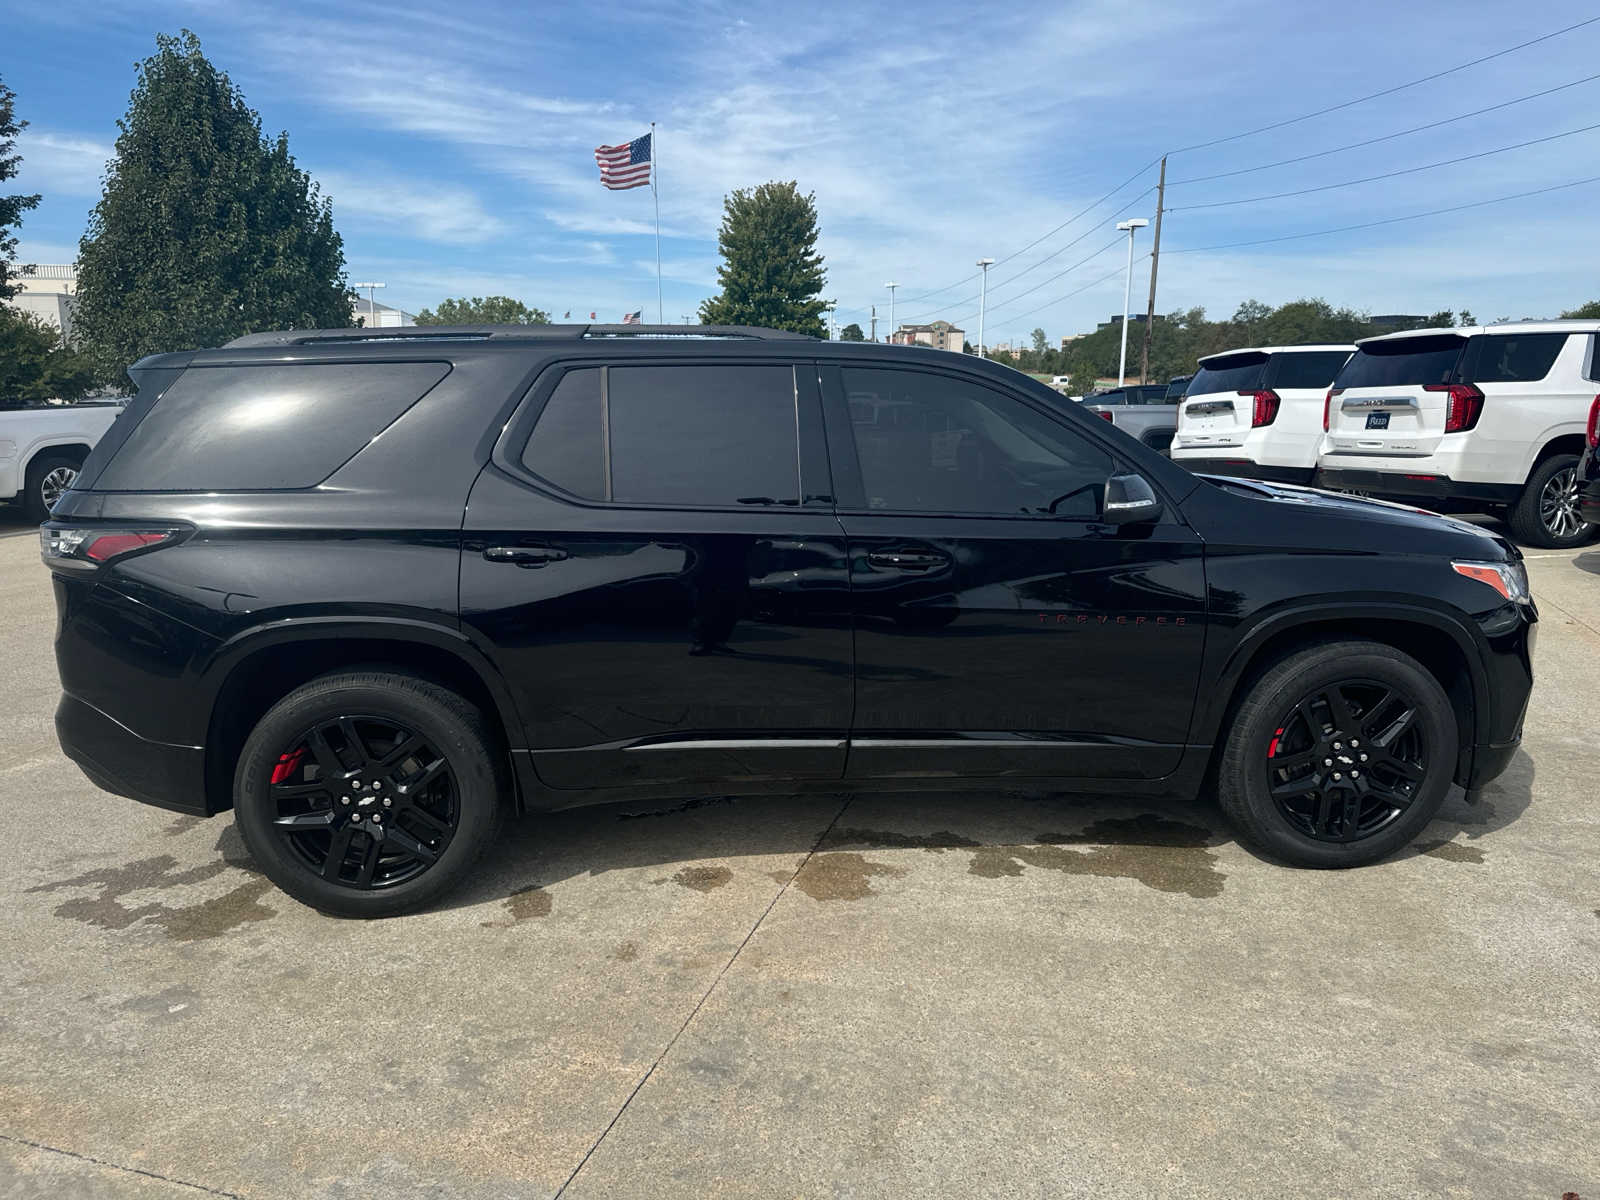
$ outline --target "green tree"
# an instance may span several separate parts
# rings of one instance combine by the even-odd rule
[[[13,230],[20,223],[21,215],[37,206],[41,199],[40,195],[0,195],[0,300],[9,299],[20,291],[20,285],[11,281],[16,272],[14,257],[17,240]],[[14,118],[14,93],[0,81],[0,185],[16,175],[20,156],[14,153],[15,137],[28,123]],[[20,273],[26,274],[28,269],[24,268]]]
[[[454,298],[441,301],[435,310],[425,309],[416,316],[416,323],[420,325],[535,324],[549,324],[550,314],[542,309],[530,308],[521,301],[507,296],[496,295],[487,297]]]
[[[333,227],[330,203],[289,154],[287,134],[264,138],[259,118],[230,79],[204,56],[196,36],[186,30],[179,36],[157,35],[157,52],[140,63],[103,192],[79,246],[77,322],[85,343],[108,378],[120,376],[121,368],[150,352],[218,345],[247,331],[281,328],[343,327],[351,323],[351,304],[341,239]]]
[[[1047,352],[1047,336],[1042,328],[1037,327],[1031,331],[1030,337],[1033,350],[1035,354],[1042,356]]]
[[[719,233],[719,248],[723,260],[717,275],[723,291],[701,303],[699,312],[702,323],[762,326],[822,337],[824,302],[820,297],[825,277],[822,256],[815,250],[819,232],[814,194],[799,194],[796,182],[767,182],[752,190],[737,189],[725,199],[725,210]]]
[[[1563,312],[1562,316],[1566,318],[1589,319],[1600,319],[1600,300],[1595,300],[1582,305],[1572,310]]]
[[[80,352],[62,347],[59,328],[41,318],[0,304],[0,401],[77,400],[91,390],[96,382],[90,363]]]
[[[861,326],[853,322],[840,329],[840,340],[858,342],[865,341],[865,334]]]

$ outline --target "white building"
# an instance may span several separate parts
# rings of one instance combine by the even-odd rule
[[[362,327],[373,328],[411,326],[415,325],[415,315],[375,301],[369,297],[363,298],[358,297],[353,306],[354,319]]]
[[[32,273],[13,277],[13,282],[21,285],[22,291],[8,302],[14,307],[38,317],[60,329],[65,340],[71,337],[76,288],[76,270],[74,264],[58,265],[38,265]]]

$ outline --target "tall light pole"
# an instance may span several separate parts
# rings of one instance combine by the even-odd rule
[[[369,311],[367,327],[371,328],[376,326],[375,302],[375,290],[387,286],[381,282],[361,282],[351,285],[358,290],[364,288],[369,290]]]
[[[829,321],[828,326],[829,336],[828,340],[837,340],[837,331],[836,312],[837,300],[829,300],[825,302],[827,311],[829,315]]]
[[[899,286],[897,282],[890,281],[883,285],[890,290],[890,305],[888,341],[892,343],[894,338],[895,331],[894,314],[894,307],[895,289]]]
[[[1128,318],[1131,299],[1131,281],[1133,261],[1133,250],[1135,231],[1149,224],[1148,220],[1141,218],[1118,222],[1116,227],[1119,231],[1125,230],[1128,234],[1127,270],[1125,280],[1125,292],[1119,363],[1118,387],[1123,386],[1125,381]]]
[[[980,303],[980,312],[978,353],[980,358],[985,358],[984,333],[984,325],[986,301],[986,281],[988,267],[994,263],[993,258],[982,258],[975,263],[981,268]]]

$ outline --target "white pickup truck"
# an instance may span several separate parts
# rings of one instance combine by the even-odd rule
[[[46,521],[51,507],[66,489],[71,487],[85,458],[124,408],[121,400],[11,408],[0,406],[0,501],[13,500],[21,504],[30,522]]]

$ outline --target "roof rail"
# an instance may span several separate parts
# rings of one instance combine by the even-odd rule
[[[587,338],[812,340],[808,335],[750,326],[674,325],[627,324],[434,325],[339,329],[293,330],[246,334],[224,344],[229,349],[394,341],[476,341],[545,340]]]

